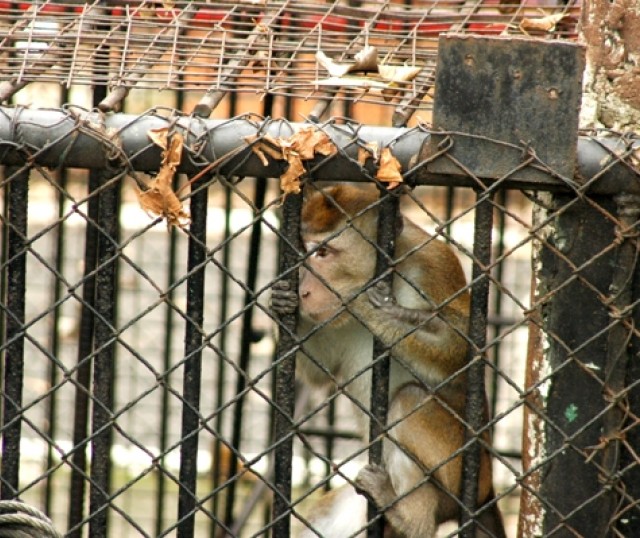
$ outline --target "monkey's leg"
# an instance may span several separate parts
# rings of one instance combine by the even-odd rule
[[[432,395],[417,383],[408,383],[397,390],[390,404],[388,420],[392,426],[388,432],[389,440],[385,443],[384,454],[385,469],[375,466],[366,466],[356,478],[356,486],[374,501],[377,506],[384,510],[388,522],[395,532],[405,537],[433,537],[439,524],[458,515],[458,507],[453,497],[459,494],[462,467],[461,456],[450,457],[461,446],[464,436],[462,425],[437,397]]]
[[[386,470],[376,465],[366,465],[359,473],[355,482],[358,491],[372,500],[377,507],[385,510],[385,516],[394,532],[399,536],[406,538],[432,538],[435,534],[437,526],[436,515],[438,504],[438,492],[433,484],[425,483],[407,494],[399,495],[396,491]]]

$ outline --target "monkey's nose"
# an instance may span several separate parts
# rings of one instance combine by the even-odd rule
[[[305,299],[310,295],[310,291],[306,290],[300,290],[300,294],[301,298]]]

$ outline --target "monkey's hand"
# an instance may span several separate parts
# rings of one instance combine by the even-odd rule
[[[273,283],[270,301],[270,309],[275,313],[279,315],[294,313],[298,306],[299,302],[297,292],[290,290],[290,283],[285,280],[280,280]]]
[[[394,296],[390,285],[385,281],[379,281],[374,285],[367,289],[367,293],[370,303],[377,308],[385,308],[395,306],[397,306],[397,302]]]
[[[367,295],[370,303],[378,310],[387,314],[396,320],[416,326],[421,325],[427,327],[434,324],[434,312],[428,309],[417,309],[407,308],[398,304],[390,285],[384,281],[379,281],[373,286],[367,289]]]
[[[388,473],[384,468],[374,464],[369,464],[362,468],[358,474],[354,482],[356,491],[365,496],[375,504],[379,508],[383,508],[393,503],[396,497],[395,492]]]

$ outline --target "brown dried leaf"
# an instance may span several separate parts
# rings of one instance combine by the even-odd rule
[[[559,22],[563,19],[565,15],[561,13],[553,14],[540,18],[533,19],[529,18],[523,18],[520,23],[520,29],[523,31],[535,31],[552,32],[557,24]]]
[[[164,150],[167,150],[167,146],[169,127],[165,127],[156,129],[151,129],[146,133],[152,142],[160,147]]]
[[[358,155],[357,160],[361,167],[366,164],[366,160],[370,158],[377,162],[378,158],[379,147],[377,142],[370,142],[362,146],[358,146]]]
[[[252,150],[261,160],[264,166],[268,165],[268,157],[277,160],[286,160],[289,165],[285,173],[281,175],[281,187],[285,194],[300,192],[300,178],[305,172],[302,161],[313,159],[316,153],[327,156],[337,153],[337,149],[328,136],[321,130],[311,127],[305,127],[296,132],[288,138],[274,138],[268,135],[259,137],[255,135],[244,137],[245,142],[252,145]]]
[[[161,147],[165,148],[162,155],[162,165],[156,177],[148,183],[147,190],[138,190],[137,194],[140,205],[147,212],[166,218],[168,226],[183,226],[190,217],[183,209],[182,203],[172,189],[172,181],[182,156],[183,138],[180,133],[174,133],[168,141],[168,129],[149,130],[148,135],[152,141]]]
[[[284,194],[297,194],[301,192],[300,181],[300,177],[304,174],[305,170],[301,158],[292,154],[287,160],[289,165],[285,173],[280,176],[281,186]]]
[[[291,149],[299,154],[300,158],[304,160],[309,160],[314,158],[316,153],[328,156],[336,153],[337,149],[326,133],[318,129],[311,127],[307,127],[301,129],[292,135],[287,141]]]
[[[258,135],[252,135],[244,137],[245,143],[252,145],[251,149],[258,157],[264,166],[268,166],[268,161],[267,156],[277,160],[283,160],[284,157],[280,148],[279,141],[268,135],[261,136],[258,142]]]
[[[384,182],[389,184],[389,188],[391,189],[397,186],[398,184],[403,182],[400,162],[392,155],[390,148],[386,147],[382,149],[380,156],[380,162],[376,177],[379,181]]]

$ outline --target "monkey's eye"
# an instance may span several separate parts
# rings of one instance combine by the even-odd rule
[[[323,258],[327,256],[329,253],[329,248],[324,245],[319,247],[311,254],[314,256],[319,258]]]
[[[325,258],[330,254],[332,249],[329,246],[320,244],[313,242],[309,242],[305,244],[306,250],[311,257],[320,258]]]

